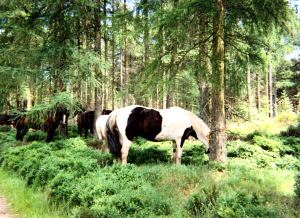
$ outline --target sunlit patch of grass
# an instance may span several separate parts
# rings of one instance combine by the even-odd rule
[[[291,116],[285,119],[281,116],[280,116],[276,118],[267,118],[263,120],[256,120],[244,122],[228,122],[228,128],[229,132],[237,133],[245,136],[254,132],[263,133],[261,134],[268,135],[274,135],[278,134],[282,131],[284,131],[291,125],[295,125],[297,122],[297,116],[295,115],[296,116]]]
[[[55,208],[49,204],[46,194],[30,189],[27,187],[25,182],[16,176],[9,174],[0,168],[0,193],[4,195],[7,199],[10,204],[12,214],[18,214],[18,217],[31,218],[63,218],[68,216],[60,209]]]

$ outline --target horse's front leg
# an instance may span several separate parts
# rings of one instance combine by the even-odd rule
[[[122,165],[126,165],[127,163],[127,161],[129,150],[131,146],[132,142],[130,140],[126,139],[127,140],[123,140],[121,152],[121,159]]]
[[[177,148],[176,143],[175,141],[172,141],[173,147],[173,162],[176,163],[177,152]]]
[[[46,142],[48,143],[52,141],[55,133],[55,131],[57,127],[57,126],[52,124],[50,125],[49,126],[47,132],[47,137]]]
[[[174,163],[178,164],[179,165],[181,164],[182,150],[181,143],[181,139],[177,139],[177,141],[176,139],[174,143],[173,141],[173,159]]]

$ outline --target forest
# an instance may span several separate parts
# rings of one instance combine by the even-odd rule
[[[48,115],[62,105],[72,112],[66,132],[60,126],[52,139],[48,133],[31,128],[20,142],[15,126],[7,125],[0,126],[0,168],[10,175],[18,175],[25,182],[28,189],[40,190],[46,195],[50,204],[63,209],[59,216],[66,217],[299,217],[300,210],[300,58],[290,56],[299,47],[299,17],[288,0],[54,0],[0,0],[0,115],[29,116],[35,126],[40,126]],[[104,109],[112,110],[130,105],[139,105],[159,109],[163,109],[175,106],[181,107],[199,116],[211,129],[209,154],[206,154],[203,144],[196,140],[188,139],[183,147],[182,166],[172,164],[172,142],[149,142],[142,138],[136,138],[129,153],[127,166],[121,166],[111,154],[104,152],[104,145],[91,133],[86,139],[78,133],[76,117],[80,110],[95,111],[96,119]],[[5,192],[0,185],[0,193]],[[19,208],[16,213],[22,214]]]

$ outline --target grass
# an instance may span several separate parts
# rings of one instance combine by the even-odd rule
[[[278,131],[286,127],[279,122],[271,126],[271,121],[256,126],[252,123],[245,124],[243,128],[237,128],[240,139],[236,141],[228,141],[228,150],[229,154],[228,163],[223,165],[209,162],[203,148],[198,141],[187,141],[184,147],[183,165],[179,166],[172,164],[172,146],[170,142],[152,143],[138,138],[133,144],[129,157],[129,164],[125,167],[113,162],[112,158],[88,147],[89,142],[79,137],[56,141],[51,144],[47,144],[43,141],[29,143],[20,147],[16,145],[13,131],[0,133],[0,154],[2,148],[2,166],[9,170],[14,170],[27,181],[29,186],[43,189],[48,195],[37,193],[19,180],[20,184],[15,181],[16,177],[0,171],[0,192],[5,194],[10,202],[21,205],[15,208],[13,213],[28,213],[20,217],[62,217],[67,216],[55,207],[50,207],[46,198],[56,205],[64,206],[73,217],[83,218],[90,217],[215,217],[229,218],[234,217],[299,217],[300,206],[294,191],[296,170],[300,168],[293,163],[299,160],[299,142],[296,137],[289,138],[294,140],[283,140]],[[38,195],[41,200],[37,200],[27,194],[27,190]],[[39,140],[38,134],[32,132],[31,139]],[[35,201],[38,204],[29,208],[28,204]],[[16,191],[14,187],[22,187],[23,191]],[[43,211],[41,216],[38,212],[34,211]],[[9,177],[4,181],[3,176]]]
[[[11,214],[18,214],[18,217],[27,218],[64,218],[68,216],[61,210],[50,205],[47,199],[47,195],[42,192],[28,188],[23,180],[12,174],[11,172],[9,173],[0,168],[0,192],[7,200],[10,204],[10,210]]]
[[[284,131],[290,126],[296,125],[297,123],[297,115],[293,113],[288,113],[286,114],[281,114],[279,115],[275,118],[265,118],[260,120],[260,119],[244,122],[232,122],[228,121],[227,125],[229,132],[234,132],[238,133],[242,135],[247,135],[254,132],[258,132],[263,134],[266,135],[274,135],[278,134],[282,131]]]

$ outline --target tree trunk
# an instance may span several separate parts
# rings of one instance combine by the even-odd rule
[[[202,81],[198,82],[198,83],[200,94],[200,116],[202,120],[206,123],[210,123],[210,119],[209,118],[210,114],[209,110],[210,110],[209,106],[210,102],[209,97],[209,89],[206,82],[205,81]]]
[[[199,26],[199,38],[200,44],[202,41],[202,43],[199,48],[199,68],[197,74],[196,72],[198,83],[198,87],[200,94],[199,104],[200,108],[200,116],[203,120],[204,122],[209,123],[210,123],[210,118],[209,120],[210,113],[210,109],[209,88],[207,84],[207,79],[211,73],[210,66],[210,62],[208,56],[209,51],[208,50],[208,43],[203,41],[206,39],[207,35],[202,33],[207,31],[207,20],[201,20],[204,18],[200,17]],[[200,31],[203,29],[201,28],[205,28],[204,31]]]
[[[104,47],[105,52],[104,54],[105,62],[107,65],[108,61],[108,43],[107,26],[107,20],[106,22],[107,16],[106,18],[107,14],[106,10],[107,4],[107,0],[104,0],[104,19],[105,17],[104,24],[104,30],[105,28],[104,37]],[[108,76],[108,73],[106,69],[104,71],[104,79],[102,80],[103,84],[103,108],[107,108],[107,104],[108,86],[107,80]]]
[[[273,100],[273,117],[274,117],[276,116],[278,111],[277,98],[276,82],[276,73],[273,77],[273,83],[272,81],[273,87],[272,85],[273,89],[273,94],[274,92],[273,97],[274,97]]]
[[[248,104],[248,117],[250,121],[252,118],[252,97],[251,82],[251,70],[249,64],[247,67],[247,88]]]
[[[31,91],[30,87],[31,88],[29,84],[29,87],[26,87],[26,110],[29,111],[31,110],[32,106],[32,95]]]
[[[101,62],[101,17],[100,18],[101,10],[101,0],[97,0],[96,3],[97,3],[97,7],[95,10],[95,16],[94,14],[95,22],[94,26],[95,36],[95,51],[98,53],[99,57],[99,62]],[[94,104],[95,110],[95,121],[100,114],[101,114],[102,106],[102,100],[101,91],[102,91],[99,85],[96,85],[94,89],[94,93],[95,101],[94,99],[95,106]],[[97,67],[95,67],[95,78],[96,76],[97,80],[102,79],[101,69],[100,69]],[[96,135],[96,130],[95,133]]]
[[[111,83],[111,94],[110,92],[111,100],[111,105],[113,110],[115,106],[115,36],[113,30],[112,32],[112,43],[111,41],[112,47],[112,67],[111,72],[112,76]],[[112,10],[112,19],[114,18],[115,14],[115,2],[116,1],[112,0],[111,4]],[[114,21],[112,21],[112,26],[114,26]]]
[[[121,48],[120,61],[120,91],[121,103],[120,101],[121,107],[122,107],[126,106],[124,104],[124,71],[123,73],[124,69],[124,59],[123,61],[124,57],[123,59],[124,54],[124,50],[125,49]]]
[[[144,0],[143,3],[143,14],[145,19],[144,36],[144,67],[146,67],[146,66],[149,62],[150,41],[149,21],[148,17],[149,15],[149,9],[148,0]]]
[[[124,44],[123,59],[124,57],[123,64],[123,99],[123,105],[127,106],[128,104],[128,86],[127,82],[128,78],[127,60],[128,62],[127,51],[127,36],[126,38],[127,30],[127,20],[125,17],[124,26],[124,33],[125,37],[124,40]],[[127,11],[127,4],[126,0],[124,0],[123,10],[125,15]]]
[[[215,14],[213,20],[213,29],[214,33],[213,38],[212,61],[212,110],[211,117],[212,125],[210,139],[210,159],[221,162],[226,162],[226,143],[225,122],[225,118],[224,89],[225,91],[224,82],[225,77],[224,62],[225,55],[224,52],[224,23],[225,17],[224,4],[224,0],[214,0],[218,10]]]
[[[267,64],[264,68],[265,72],[265,97],[266,101],[264,101],[265,106],[266,110],[267,116],[269,116],[269,110],[270,112],[269,104],[270,106],[269,101],[269,77],[268,66]]]
[[[269,110],[268,109],[269,113],[269,116],[270,118],[274,116],[273,113],[273,92],[272,77],[272,73],[271,58],[269,58],[268,69],[268,102],[269,108],[268,106]]]
[[[257,96],[256,101],[257,112],[260,113],[261,111],[261,93],[260,95],[261,89],[260,85],[261,77],[261,72],[259,71],[256,78],[257,79],[256,83],[257,81],[257,88],[256,92]]]

